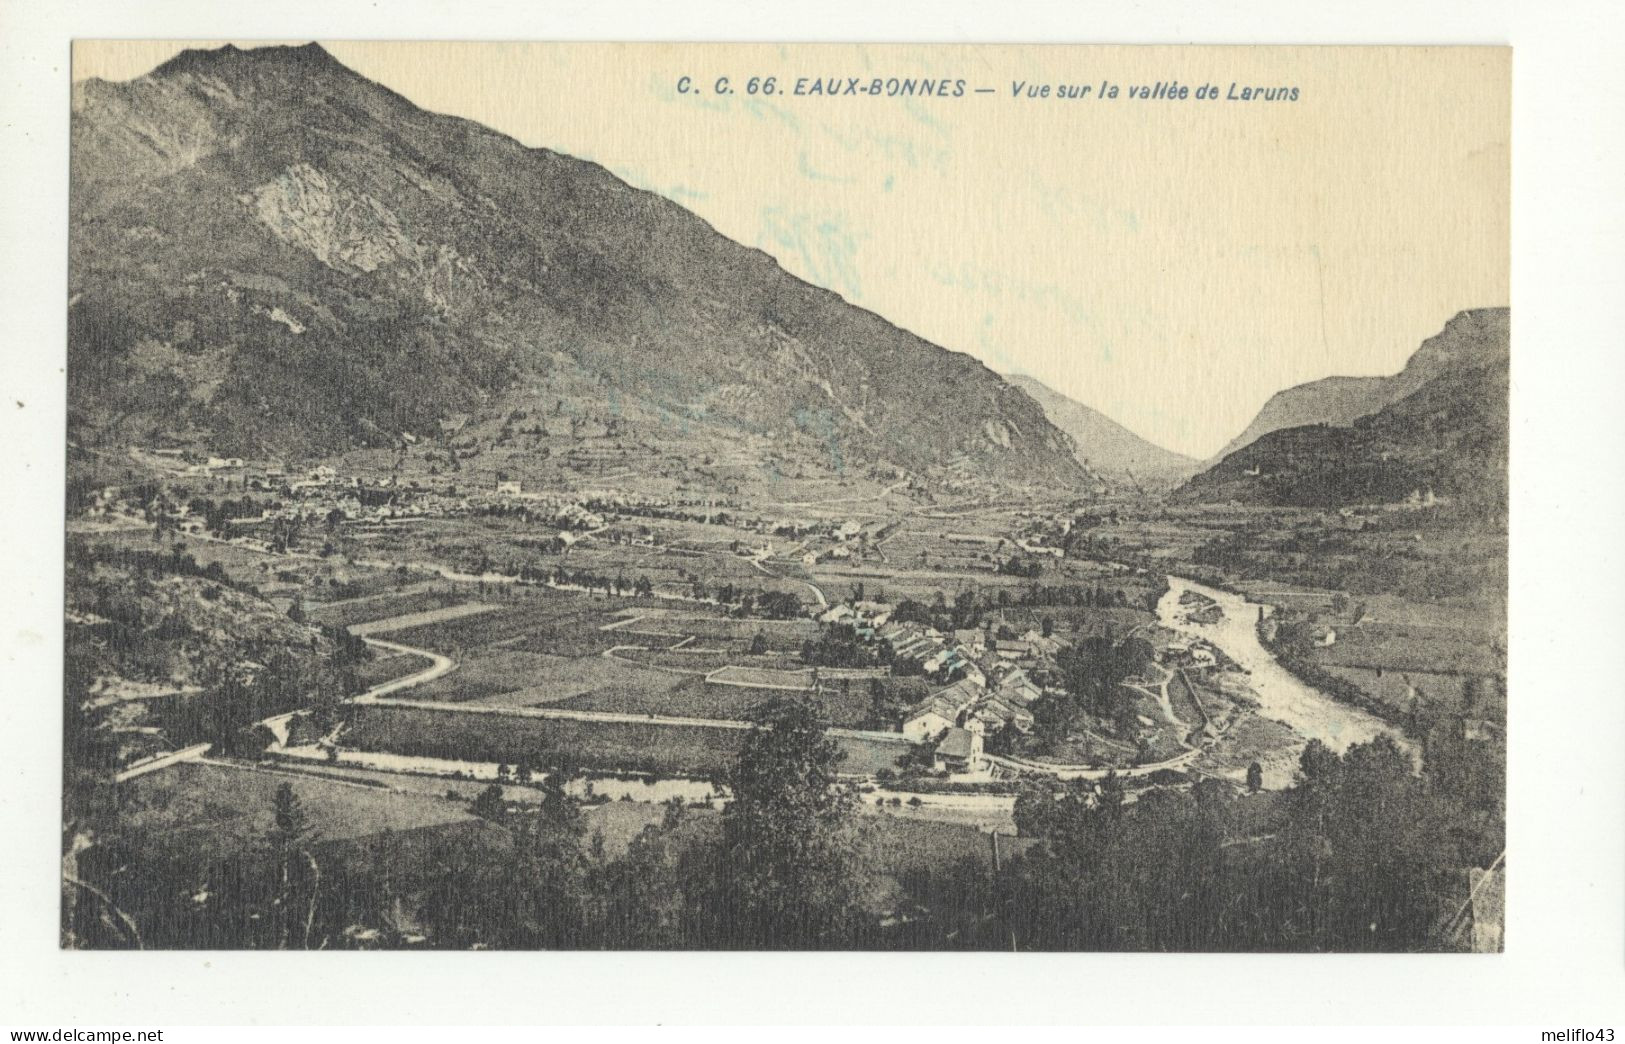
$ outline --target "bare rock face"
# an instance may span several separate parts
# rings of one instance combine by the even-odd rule
[[[90,81],[77,88],[73,122],[69,405],[80,438],[125,439],[146,420],[185,424],[235,452],[325,454],[371,443],[383,433],[431,433],[442,416],[486,411],[533,387],[548,401],[590,394],[585,413],[614,400],[624,416],[666,428],[641,430],[652,444],[695,432],[744,452],[771,434],[778,452],[849,466],[887,466],[925,477],[959,464],[991,481],[1081,488],[1091,483],[1071,444],[1033,400],[966,355],[944,350],[783,271],[769,256],[728,240],[678,204],[627,185],[597,165],[514,141],[471,122],[427,113],[311,47],[185,52],[147,76],[121,85]],[[128,365],[134,344],[162,343],[213,363],[142,375]],[[218,375],[207,397],[190,393],[186,373]]]
[[[342,272],[371,272],[390,262],[419,260],[421,248],[407,238],[394,214],[382,203],[369,195],[352,193],[307,163],[299,163],[240,198],[273,235],[289,244],[306,249],[326,265]]]

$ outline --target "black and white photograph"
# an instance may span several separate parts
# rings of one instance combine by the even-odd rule
[[[1613,639],[1625,623],[1619,331],[1625,324],[1620,12],[1592,2],[1287,5],[1280,0],[754,4],[725,0],[210,7],[191,0],[0,4],[0,314],[6,315],[0,465],[8,553],[0,556],[0,1038],[83,1044],[537,1040],[828,1041],[1191,1044],[1609,1044],[1625,1027],[1625,707]]]
[[[174,46],[82,41],[75,50],[71,152],[61,946],[94,949],[426,949],[1498,952],[1504,944],[1506,762],[1508,53],[1505,49],[1211,50],[297,44]],[[1367,71],[1391,80],[1384,105],[1334,92],[1328,82]],[[748,134],[754,157],[721,161]]]

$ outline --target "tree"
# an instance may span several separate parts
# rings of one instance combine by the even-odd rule
[[[1289,911],[1301,911],[1312,934],[1308,942],[1315,949],[1355,951],[1409,950],[1428,946],[1432,928],[1455,893],[1454,878],[1467,860],[1451,839],[1460,812],[1435,798],[1414,774],[1412,760],[1386,733],[1367,743],[1353,745],[1341,756],[1312,743],[1303,756],[1304,781],[1287,793],[1288,821],[1283,827],[1277,893]]]
[[[572,833],[579,831],[581,815],[579,805],[575,798],[568,794],[566,787],[567,773],[561,769],[546,773],[539,787],[542,797],[539,809],[539,819],[544,827],[551,830]]]
[[[1246,772],[1246,784],[1250,793],[1258,793],[1263,787],[1263,773],[1261,765],[1256,761],[1249,763]]]
[[[1303,778],[1311,781],[1331,776],[1337,765],[1337,756],[1320,739],[1311,739],[1306,745],[1299,759],[1300,771]]]
[[[1100,718],[1133,725],[1133,700],[1122,692],[1122,683],[1127,677],[1145,667],[1154,656],[1154,649],[1144,639],[1132,638],[1116,644],[1108,637],[1091,636],[1072,648],[1063,650],[1057,661],[1064,687],[1079,707]]]
[[[1099,809],[1114,823],[1121,818],[1126,801],[1126,790],[1122,781],[1115,769],[1110,769],[1100,783],[1098,789],[1097,801]]]
[[[684,879],[701,883],[688,918],[700,944],[718,948],[779,949],[839,949],[857,947],[872,927],[861,900],[868,883],[860,858],[863,839],[856,816],[854,797],[837,783],[836,768],[843,754],[825,734],[825,724],[808,701],[780,698],[762,707],[727,780],[733,798],[723,813],[721,843],[700,855],[706,866],[690,865]]]
[[[280,849],[289,849],[302,841],[309,829],[307,817],[299,799],[288,782],[282,782],[276,789],[273,799],[274,826],[272,832],[273,843]]]
[[[498,824],[506,820],[507,810],[502,787],[493,783],[478,795],[472,805],[472,811],[482,818]]]
[[[319,896],[320,872],[319,865],[306,846],[310,830],[307,816],[299,799],[288,782],[282,782],[273,795],[273,826],[270,837],[277,862],[279,888],[271,904],[271,920],[277,927],[278,948],[287,948],[296,932],[300,933],[301,946],[308,948]],[[305,876],[304,887],[310,892],[305,902],[299,903],[297,893]]]

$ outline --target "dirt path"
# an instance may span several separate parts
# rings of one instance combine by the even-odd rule
[[[1160,665],[1152,665],[1163,672],[1164,676],[1155,692],[1145,686],[1135,683],[1129,683],[1128,687],[1149,696],[1157,701],[1167,722],[1180,728],[1185,736],[1192,727],[1180,719],[1174,712],[1168,692],[1168,687],[1174,676],[1174,672]]]
[[[400,615],[383,619],[350,625],[349,632],[358,637],[363,637],[458,619],[464,617],[492,611],[500,607],[491,604],[476,602],[467,602],[435,609]]]
[[[375,638],[364,638],[368,645],[396,653],[412,655],[430,659],[431,665],[418,673],[379,684],[353,699],[354,703],[375,703],[381,697],[421,685],[445,675],[456,667],[455,662],[448,657],[428,650],[416,648]]]

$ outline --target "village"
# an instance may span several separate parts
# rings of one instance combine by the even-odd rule
[[[961,568],[1005,584],[967,605],[962,587],[948,616],[904,586],[886,600],[857,581],[847,599],[825,598],[822,570],[856,570],[858,561],[885,561],[883,547],[898,531],[899,519],[775,516],[712,503],[691,504],[608,489],[536,492],[509,478],[478,490],[342,473],[330,463],[292,469],[277,461],[247,461],[192,451],[131,448],[130,462],[161,481],[99,487],[84,498],[78,525],[141,530],[242,549],[264,557],[260,571],[281,578],[286,593],[267,592],[278,607],[317,609],[333,596],[304,586],[322,576],[271,568],[274,562],[314,561],[338,587],[337,594],[365,589],[366,576],[389,563],[382,548],[412,533],[414,524],[512,521],[520,545],[543,550],[559,563],[548,570],[517,568],[507,575],[493,554],[465,572],[446,565],[438,575],[465,583],[541,582],[568,590],[584,577],[565,566],[593,549],[689,562],[698,551],[678,540],[662,541],[648,523],[724,525],[735,537],[698,560],[714,571],[730,558],[764,586],[754,597],[732,583],[686,589],[644,578],[604,581],[605,594],[639,592],[712,604],[743,621],[800,617],[818,629],[799,651],[761,656],[760,640],[702,671],[707,686],[817,693],[830,686],[885,679],[889,708],[868,712],[867,727],[893,733],[920,749],[933,774],[967,782],[1030,774],[1035,763],[1017,755],[1035,729],[1035,704],[1066,693],[1059,661],[1081,633],[1055,624],[1052,612],[1019,611],[1020,604],[1055,598],[1099,607],[1088,618],[1124,617],[1123,635],[1154,632],[1152,617],[1131,611],[1121,586],[1039,595],[1040,562],[1064,562],[1075,513],[1025,509],[1007,515],[1007,531],[959,528],[972,517],[944,519],[937,544],[921,550],[918,561],[931,567],[931,554],[958,554]],[[1147,707],[1118,749],[1105,742],[1086,756],[1092,768],[1125,767],[1187,753],[1184,731],[1163,748],[1136,747],[1133,728],[1168,727]],[[1162,633],[1157,660],[1179,658],[1197,670],[1217,664],[1217,652],[1199,641]],[[1092,562],[1096,577],[1126,575],[1120,562]],[[1150,670],[1132,683],[1155,687],[1158,680]],[[667,653],[669,664],[698,661]],[[654,651],[612,654],[647,658]],[[639,663],[659,671],[683,667]]]

